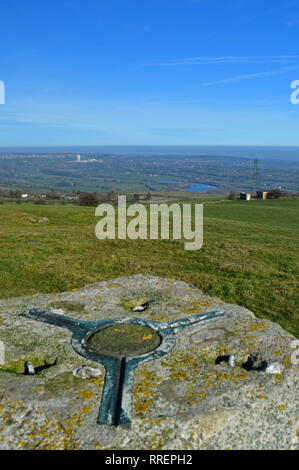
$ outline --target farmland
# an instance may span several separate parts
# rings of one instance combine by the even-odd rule
[[[54,204],[40,206],[29,203],[20,204],[8,203],[0,205],[0,233],[1,253],[0,276],[0,298],[33,294],[39,292],[60,292],[80,288],[86,284],[121,276],[142,273],[178,279],[192,283],[209,295],[217,296],[226,301],[247,307],[259,317],[274,320],[298,337],[299,299],[298,295],[299,225],[299,198],[245,202],[237,200],[224,202],[220,199],[206,197],[202,200],[192,199],[192,203],[204,202],[204,247],[197,251],[185,251],[183,241],[171,240],[98,240],[94,232],[97,219],[94,214],[94,208],[80,206],[73,204],[64,205]],[[49,218],[49,223],[32,223],[39,218]]]

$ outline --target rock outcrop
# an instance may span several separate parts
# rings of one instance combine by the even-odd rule
[[[299,449],[298,396],[298,365],[292,361],[294,337],[275,323],[257,318],[253,313],[237,305],[231,305],[207,296],[191,285],[175,280],[141,275],[88,285],[80,290],[58,294],[43,294],[0,301],[0,449],[175,449]],[[138,318],[162,322],[174,320],[217,309],[224,311],[224,316],[194,326],[176,333],[175,348],[163,357],[139,366],[135,373],[131,427],[96,424],[105,376],[104,367],[99,363],[87,360],[77,354],[70,344],[71,331],[22,317],[21,312],[27,312],[34,307],[78,319],[90,321],[112,318]],[[26,363],[31,363],[35,374],[27,374]]]

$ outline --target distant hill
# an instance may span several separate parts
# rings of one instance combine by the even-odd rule
[[[0,298],[33,294],[39,292],[62,292],[72,290],[93,282],[134,274],[141,273],[179,279],[193,284],[208,294],[247,307],[259,317],[271,319],[299,337],[299,199],[219,202],[205,198],[204,203],[204,245],[200,251],[185,251],[183,241],[163,240],[97,240],[94,232],[97,219],[94,214],[94,208],[71,205],[54,204],[41,206],[28,203],[19,204],[7,203],[0,205],[0,240],[1,252],[0,275]],[[47,223],[35,223],[42,218],[48,219]]]
[[[180,191],[191,187],[203,191],[207,190],[211,193],[225,193],[231,190],[238,191],[249,191],[253,189],[253,159],[242,156],[226,156],[202,154],[194,155],[190,149],[190,154],[159,154],[153,150],[153,154],[128,153],[93,153],[81,153],[81,161],[78,161],[77,153],[0,153],[0,188],[20,190],[25,191],[46,192],[53,188],[63,193],[73,190],[79,191],[99,191],[106,192],[114,190],[124,194],[132,192]],[[258,162],[257,189],[269,190],[275,187],[281,187],[285,190],[296,191],[299,187],[299,162],[289,162],[285,160],[275,160],[265,159]]]
[[[87,146],[66,146],[6,147],[0,147],[0,153],[75,153],[98,153],[121,154],[152,155],[180,155],[184,156],[191,155],[227,156],[248,158],[252,159],[254,158],[275,160],[299,162],[299,147],[294,147],[286,146],[282,147],[272,146],[220,146],[202,145],[178,146],[158,146],[131,146],[127,145],[123,146]]]

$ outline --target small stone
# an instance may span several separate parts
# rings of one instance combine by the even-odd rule
[[[146,309],[146,306],[140,305],[142,306],[137,306],[132,308],[133,313],[134,312],[143,311]]]
[[[28,375],[35,375],[35,369],[32,363],[28,361],[25,364],[25,374]]]
[[[266,374],[281,374],[283,369],[283,367],[280,363],[276,362],[272,363],[270,363],[265,370]]]
[[[64,310],[62,309],[56,308],[58,309],[53,308],[55,309],[51,309],[51,312],[59,315],[63,315],[64,314]]]
[[[41,217],[43,218],[39,218],[38,223],[48,223],[49,221],[49,219],[45,217]]]
[[[87,366],[83,366],[78,368],[77,368],[73,371],[73,375],[77,377],[79,377],[85,379],[91,378],[95,378],[101,375],[103,375],[102,374],[101,370],[92,368]]]
[[[234,367],[235,363],[235,357],[234,355],[230,355],[228,361],[228,363],[230,367]]]

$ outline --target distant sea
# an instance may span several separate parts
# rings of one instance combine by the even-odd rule
[[[102,153],[115,154],[158,155],[165,156],[169,155],[178,156],[223,156],[245,158],[257,158],[261,160],[280,160],[290,162],[299,162],[299,147],[242,146],[85,146],[80,145],[76,146],[47,146],[43,147],[39,146],[35,147],[0,147],[0,153],[80,153],[84,154],[89,153]]]

